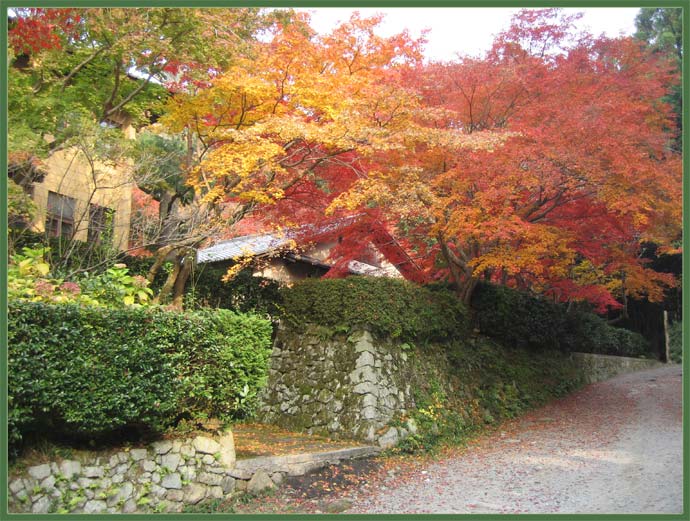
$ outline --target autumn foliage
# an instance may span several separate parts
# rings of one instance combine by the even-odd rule
[[[314,33],[307,14],[293,12],[265,18],[250,10],[226,10],[233,15],[223,19],[220,10],[150,10],[162,35],[153,50],[141,51],[147,34],[123,31],[117,20],[144,15],[144,10],[125,10],[84,11],[120,43],[108,46],[163,80],[171,95],[153,132],[184,136],[188,154],[180,168],[194,192],[193,204],[210,210],[203,235],[210,238],[232,235],[245,218],[267,230],[308,225],[323,238],[324,228],[341,240],[331,255],[335,265],[329,276],[342,276],[348,261],[363,255],[365,245],[373,242],[406,277],[421,282],[447,279],[466,303],[479,280],[487,280],[544,294],[558,301],[589,301],[600,311],[621,306],[629,295],[659,301],[673,277],[647,269],[640,253],[643,244],[652,242],[668,252],[679,237],[681,214],[681,163],[670,146],[674,133],[674,115],[662,99],[679,79],[670,64],[634,38],[597,38],[575,31],[575,18],[556,9],[522,10],[484,56],[439,63],[423,62],[424,37],[414,40],[406,32],[383,38],[376,33],[382,17],[362,18],[357,14],[325,36]],[[17,50],[28,44],[27,30],[39,36],[35,45],[58,47],[51,24],[63,24],[63,41],[80,20],[77,10],[44,11],[17,23],[9,37]],[[186,30],[182,39],[174,39],[174,27]]]

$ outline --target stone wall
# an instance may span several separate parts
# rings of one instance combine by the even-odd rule
[[[118,451],[107,456],[103,455],[90,459],[53,461],[30,467],[23,473],[11,477],[9,484],[9,506],[11,512],[52,513],[123,513],[146,512],[181,512],[185,504],[195,504],[207,498],[220,498],[233,491],[239,484],[235,470],[235,454],[232,433],[227,432],[215,439],[201,435],[189,440],[160,441],[144,447]]]
[[[608,379],[620,374],[655,368],[664,364],[656,360],[585,353],[572,353],[572,357],[582,369],[587,382],[592,383]]]
[[[319,328],[313,327],[302,334],[283,328],[279,329],[270,361],[269,382],[262,396],[263,406],[260,413],[262,421],[313,434],[359,439],[369,442],[378,442],[382,446],[390,445],[389,439],[395,435],[386,426],[397,415],[402,415],[414,406],[411,383],[408,377],[411,369],[407,353],[397,345],[380,341],[374,342],[370,333],[366,331],[332,337],[319,334]],[[399,433],[405,436],[405,428]]]
[[[366,331],[336,335],[317,326],[310,326],[300,333],[282,326],[278,331],[270,361],[269,379],[261,397],[263,405],[260,412],[260,420],[290,429],[337,438],[352,438],[378,444],[382,448],[391,447],[411,432],[416,432],[416,426],[411,420],[401,427],[399,421],[416,407],[413,389],[423,387],[424,383],[432,380],[442,387],[445,395],[462,400],[473,394],[473,389],[479,382],[457,381],[448,365],[447,353],[443,346],[433,345],[407,352],[400,342],[376,340]],[[660,362],[651,360],[579,353],[573,353],[571,358],[564,357],[562,363],[574,363],[584,376],[585,382],[590,383],[610,378],[618,374],[656,367]],[[474,340],[469,338],[467,348],[472,349]]]

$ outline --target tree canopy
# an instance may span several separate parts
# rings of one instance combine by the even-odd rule
[[[675,20],[656,10],[643,10],[638,18],[638,38],[597,38],[575,31],[574,18],[557,9],[522,10],[483,57],[426,64],[421,57],[425,38],[414,39],[406,32],[384,38],[376,33],[382,17],[362,18],[357,14],[325,36],[314,33],[306,14],[248,9],[96,9],[22,11],[9,36],[16,56],[28,52],[36,63],[26,74],[10,75],[11,150],[27,150],[25,137],[60,132],[66,114],[80,109],[100,122],[124,113],[134,122],[157,120],[135,147],[141,188],[161,203],[161,222],[174,212],[187,236],[168,232],[158,244],[162,255],[178,250],[181,260],[202,240],[227,234],[250,215],[275,228],[310,224],[322,234],[326,223],[350,219],[332,256],[335,266],[328,276],[341,276],[348,260],[361,254],[369,239],[382,246],[390,238],[419,270],[418,281],[450,280],[466,302],[481,278],[523,288],[564,301],[590,301],[598,310],[619,307],[628,295],[660,299],[673,278],[648,269],[640,255],[642,243],[650,240],[668,249],[679,236],[681,215],[681,166],[678,151],[673,145],[677,130],[677,109],[666,95],[679,84],[678,65],[668,58],[667,49],[675,49]],[[46,124],[39,116],[47,107],[51,116]]]

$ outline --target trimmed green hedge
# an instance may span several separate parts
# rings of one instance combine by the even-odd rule
[[[8,365],[9,429],[11,442],[17,443],[26,432],[68,433],[74,437],[98,437],[125,427],[134,427],[159,432],[182,418],[215,417],[226,419],[251,415],[257,393],[265,381],[272,329],[269,321],[253,315],[242,315],[223,310],[182,314],[150,309],[112,309],[20,302],[10,302],[8,320]]]
[[[210,265],[198,265],[187,289],[185,307],[190,308],[209,307],[230,309],[244,313],[257,313],[273,316],[277,314],[280,302],[279,285],[276,281],[253,275],[253,271],[250,267],[241,271],[231,280],[225,283],[221,280],[227,271],[227,267],[217,267]]]
[[[475,326],[485,335],[496,339],[507,346],[530,348],[563,348],[560,337],[565,328],[565,312],[561,307],[504,286],[481,283],[475,289],[471,303]]]
[[[682,363],[682,321],[675,321],[670,324],[669,329],[669,338],[670,344],[669,348],[671,361],[677,363]]]
[[[472,300],[473,318],[475,326],[485,335],[493,338],[508,346],[525,348],[554,349],[624,356],[639,356],[650,355],[650,344],[638,333],[609,325],[604,319],[592,313],[579,311],[567,313],[565,307],[504,286],[481,283],[476,288]]]
[[[331,329],[335,332],[345,332],[355,327],[367,327],[374,335],[413,341],[441,341],[464,336],[468,326],[466,309],[454,294],[443,290],[433,291],[410,282],[398,279],[355,276],[342,279],[308,279],[281,291],[283,312],[283,317],[291,326],[299,327],[305,323],[317,324]]]

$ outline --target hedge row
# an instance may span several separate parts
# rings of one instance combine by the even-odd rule
[[[15,301],[9,305],[8,337],[9,341],[8,364],[9,431],[11,442],[16,443],[29,431],[67,433],[75,437],[98,437],[125,427],[134,427],[159,432],[182,418],[213,417],[224,419],[246,416],[252,412],[258,390],[264,382],[270,348],[271,326],[268,321],[253,315],[243,315],[221,310],[185,314],[145,309],[107,309]]]
[[[565,307],[507,287],[481,283],[476,288],[472,300],[473,318],[475,326],[485,335],[493,338],[508,346],[529,348],[554,349],[624,356],[642,356],[650,353],[650,345],[641,335],[625,329],[613,327],[600,317],[591,313],[579,311],[567,313]]]
[[[433,291],[407,281],[396,279],[357,276],[343,279],[309,279],[281,291],[282,298],[283,318],[293,326],[299,327],[306,322],[330,328],[337,332],[345,332],[355,327],[368,327],[374,335],[414,341],[442,341],[464,336],[468,328],[467,312],[462,304],[451,292],[443,290]]]

